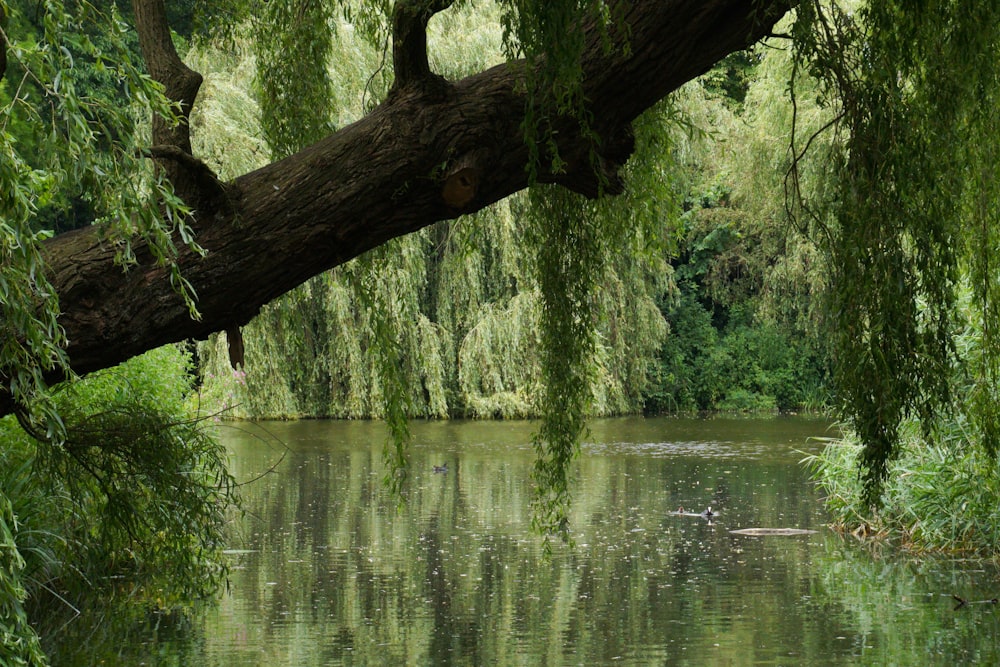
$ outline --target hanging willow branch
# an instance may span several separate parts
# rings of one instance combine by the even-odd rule
[[[536,485],[534,526],[545,535],[556,534],[566,541],[569,537],[570,475],[572,462],[578,453],[585,430],[591,399],[591,387],[596,343],[597,303],[595,291],[601,283],[606,255],[605,237],[612,231],[601,226],[602,219],[583,198],[559,188],[536,186],[530,190],[530,240],[535,252],[535,269],[542,299],[542,312],[540,320],[541,367],[544,386],[541,399],[542,422],[534,440],[537,455],[533,476]]]
[[[982,96],[997,87],[998,73],[995,45],[1000,39],[1000,6],[978,2],[970,12],[956,13],[952,2],[938,0],[917,5],[899,1],[872,3],[853,15],[830,9],[828,14],[811,4],[801,6],[797,43],[805,54],[803,62],[841,107],[846,133],[841,160],[831,165],[830,234],[823,242],[833,271],[829,303],[836,376],[848,422],[865,445],[860,455],[867,503],[878,505],[889,464],[899,453],[901,424],[907,419],[919,420],[926,440],[934,440],[936,419],[955,408],[955,389],[964,361],[956,352],[958,325],[957,290],[965,280],[960,269],[969,233],[976,237],[973,247],[996,252],[994,240],[977,234],[981,224],[968,214],[996,208],[995,188],[981,181],[981,164],[992,152],[968,148],[993,141],[994,114]],[[979,421],[987,437],[996,423],[994,404],[981,403]],[[996,299],[996,289],[973,282],[975,297],[986,305]],[[992,193],[992,206],[982,206],[982,193]],[[999,350],[984,349],[984,359],[995,358]],[[983,343],[996,347],[987,332]],[[986,364],[980,377],[990,377]]]

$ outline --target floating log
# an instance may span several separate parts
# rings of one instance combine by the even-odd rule
[[[733,534],[751,536],[789,536],[811,534],[819,532],[815,530],[791,528],[746,528],[728,531]]]
[[[1000,603],[1000,599],[994,598],[983,600],[967,600],[953,593],[951,597],[957,602],[957,605],[952,609],[957,610],[967,605],[978,604],[988,604],[995,605]]]

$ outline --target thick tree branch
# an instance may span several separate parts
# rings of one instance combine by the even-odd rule
[[[166,96],[178,106],[179,119],[167,118],[155,113],[152,121],[153,143],[160,148],[158,157],[166,157],[158,163],[173,184],[175,189],[191,207],[204,211],[219,200],[217,188],[202,189],[213,179],[206,179],[202,169],[191,169],[178,157],[178,153],[192,155],[189,120],[190,114],[203,79],[201,75],[187,67],[181,60],[172,41],[163,0],[132,0],[141,51],[151,76],[164,85]],[[177,151],[169,155],[165,147],[174,147]]]
[[[170,120],[156,115],[153,120],[153,144],[173,145],[190,154],[191,146],[188,119],[202,81],[202,76],[185,65],[178,56],[171,37],[163,0],[133,0],[132,4],[139,38],[140,47],[150,75],[165,86],[167,97],[178,103],[183,122],[175,124]]]
[[[429,20],[436,13],[443,11],[453,4],[453,0],[397,0],[393,8],[392,23],[394,82],[392,90],[394,92],[408,86],[432,87],[443,81],[431,72],[428,61],[426,31]]]
[[[166,162],[174,163],[175,167],[184,170],[186,180],[195,186],[195,195],[201,204],[202,211],[212,211],[218,214],[232,214],[232,203],[226,185],[220,181],[216,173],[205,162],[176,146],[170,145],[156,145],[144,150],[144,154],[149,157],[155,158],[162,164]]]
[[[44,246],[52,283],[58,291],[72,368],[81,374],[103,368],[165,343],[200,337],[247,322],[268,302],[323,271],[343,263],[391,239],[486,206],[527,186],[528,153],[522,138],[525,98],[516,68],[503,65],[442,87],[438,95],[415,94],[405,85],[368,116],[292,156],[245,175],[226,185],[232,211],[199,216],[193,223],[206,257],[181,249],[178,263],[198,294],[201,321],[192,320],[184,303],[171,288],[166,270],[149,262],[124,273],[112,263],[116,249],[105,244],[96,229],[77,230],[52,239]],[[768,33],[795,0],[635,0],[620,7],[626,25],[610,36],[619,43],[609,52],[593,29],[583,63],[586,96],[592,113],[592,127],[602,138],[602,158],[612,174],[631,152],[630,123],[643,111],[729,53],[744,48]],[[575,119],[555,119],[560,154],[571,164],[590,166],[590,140],[581,136]],[[587,187],[583,168],[564,174],[539,176],[583,192]],[[201,168],[182,159],[168,159],[189,177]],[[9,394],[0,394],[0,415],[13,410]],[[137,17],[147,4],[162,7],[161,0],[135,0]],[[176,97],[190,106],[197,85]],[[179,140],[155,142],[184,149]]]

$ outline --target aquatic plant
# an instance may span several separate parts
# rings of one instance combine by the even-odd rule
[[[975,441],[967,418],[959,416],[938,425],[935,440],[931,443],[924,438],[920,425],[912,422],[905,423],[899,455],[889,467],[890,476],[884,488],[881,506],[874,508],[866,502],[863,485],[858,476],[858,459],[862,448],[854,435],[830,442],[821,453],[807,459],[813,478],[825,492],[825,502],[836,528],[859,537],[887,540],[911,551],[964,553],[995,559],[1000,557],[1000,471],[995,460]]]

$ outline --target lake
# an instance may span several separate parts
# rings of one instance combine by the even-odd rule
[[[103,619],[98,632],[84,615],[67,627],[53,665],[115,664],[298,667],[329,665],[899,665],[999,664],[998,610],[994,604],[971,604],[955,610],[952,594],[979,601],[1000,596],[997,571],[989,564],[945,559],[918,560],[887,548],[875,551],[829,530],[819,494],[800,461],[830,434],[827,422],[808,418],[746,419],[623,418],[596,420],[576,465],[571,518],[573,546],[556,545],[549,559],[530,527],[531,422],[419,422],[412,424],[411,471],[403,506],[382,489],[384,428],[378,423],[312,421],[225,425],[220,428],[246,499],[246,515],[235,519],[228,555],[233,565],[230,589],[214,604],[187,619],[153,613],[125,620]],[[760,537],[731,532],[747,528],[792,528],[813,533]],[[696,515],[710,506],[715,514],[711,519]]]

